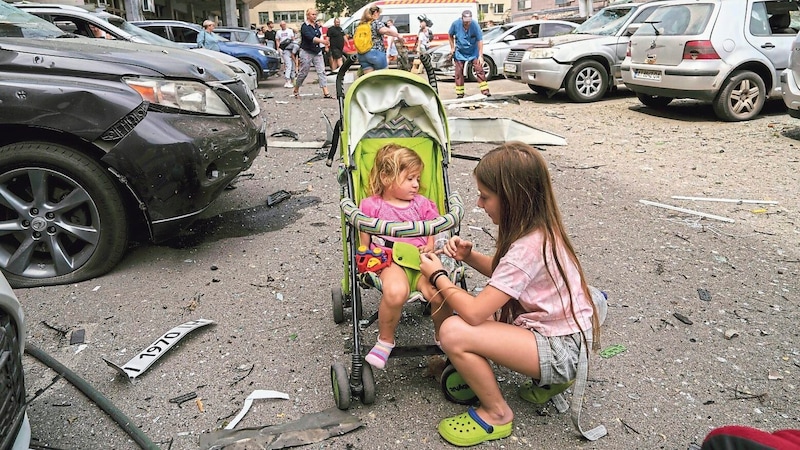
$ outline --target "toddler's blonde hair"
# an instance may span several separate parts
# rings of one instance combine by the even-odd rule
[[[424,167],[423,161],[417,153],[410,149],[394,144],[387,144],[378,150],[374,162],[374,164],[369,176],[369,191],[371,195],[375,195],[382,196],[386,190],[395,183],[399,181],[401,173],[404,171],[421,173]]]

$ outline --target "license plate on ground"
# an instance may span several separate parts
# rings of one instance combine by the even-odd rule
[[[512,73],[516,73],[517,69],[517,68],[516,64],[510,64],[506,63],[505,65],[504,63],[504,71],[507,72]]]
[[[637,69],[633,71],[633,78],[638,79],[648,80],[655,81],[661,81],[661,72],[654,70],[641,70]]]

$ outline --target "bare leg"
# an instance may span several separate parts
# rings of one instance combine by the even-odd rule
[[[509,324],[490,321],[486,321],[474,326],[470,325],[458,316],[447,317],[441,327],[440,336],[442,347],[459,373],[470,386],[480,400],[480,407],[476,410],[479,416],[489,424],[498,425],[507,424],[513,420],[514,414],[503,397],[494,375],[489,360],[523,374],[539,379],[540,372],[538,350],[535,337],[531,331]]]
[[[399,323],[403,307],[408,299],[409,293],[408,280],[404,270],[398,265],[393,263],[381,272],[380,277],[382,284],[382,295],[378,311],[378,316],[379,338],[385,342],[390,343],[394,343],[396,329]]]

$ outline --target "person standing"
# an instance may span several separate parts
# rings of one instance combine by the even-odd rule
[[[455,73],[455,89],[457,98],[463,98],[465,92],[464,67],[467,63],[471,64],[479,84],[479,88],[482,94],[490,97],[488,82],[483,67],[483,34],[477,23],[472,20],[472,14],[471,10],[464,10],[460,19],[455,20],[451,25],[448,34],[451,50],[449,57],[454,59]]]
[[[372,41],[372,48],[365,53],[360,53],[358,57],[362,72],[365,74],[375,70],[385,69],[387,66],[387,60],[386,49],[383,38],[384,35],[393,35],[398,41],[402,42],[402,39],[398,33],[388,28],[384,22],[380,21],[381,9],[376,5],[374,5],[365,10],[360,20],[359,25],[366,23],[370,25]]]
[[[215,22],[211,20],[205,20],[202,25],[203,29],[197,36],[196,43],[202,48],[216,51],[220,51],[220,47],[219,45],[220,39],[214,32]]]
[[[329,64],[332,72],[337,72],[342,65],[343,51],[345,40],[344,32],[340,25],[340,19],[335,17],[333,26],[328,28],[327,35],[330,43]]]
[[[395,39],[390,33],[387,38],[386,50],[387,54],[387,65],[393,62],[397,62],[398,51],[395,45]],[[393,20],[389,18],[385,23],[387,27],[395,33],[398,33],[398,31],[394,24]]]
[[[276,31],[274,28],[274,24],[271,20],[267,22],[266,27],[262,27],[262,31],[264,38],[264,44],[268,46],[272,43],[274,44],[276,37]],[[272,47],[276,49],[278,47]]]
[[[275,38],[276,48],[281,50],[283,59],[284,67],[285,88],[293,88],[293,83],[292,81],[295,77],[294,72],[293,55],[290,46],[294,39],[294,31],[290,28],[288,28],[285,21],[281,21],[279,25],[280,29],[276,31]]]
[[[318,75],[319,83],[323,93],[323,98],[333,98],[328,91],[326,78],[324,61],[322,53],[323,48],[327,48],[329,45],[327,38],[322,36],[322,31],[316,22],[317,10],[314,8],[309,8],[306,12],[306,21],[302,24],[300,32],[301,38],[299,60],[300,58],[300,68],[294,86],[293,96],[299,99],[299,90],[308,74],[311,66],[313,64]]]

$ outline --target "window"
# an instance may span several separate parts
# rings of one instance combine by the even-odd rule
[[[489,5],[487,4],[479,4],[478,6],[479,12],[483,14],[487,14],[489,10]]]
[[[301,10],[299,11],[278,11],[274,12],[274,21],[277,22],[284,21],[288,23],[295,22],[304,22],[305,18],[305,13]]]
[[[504,4],[494,4],[494,8],[493,10],[494,14],[503,14],[504,12]]]
[[[269,12],[259,12],[258,15],[258,22],[261,24],[265,24],[270,20],[269,16]]]
[[[410,33],[410,29],[409,14],[400,14],[398,15],[381,15],[380,20],[385,22],[391,19],[395,27],[398,31],[398,33]]]
[[[561,35],[570,33],[574,27],[565,24],[555,23],[545,23],[542,27],[540,34],[541,37],[547,37]]]
[[[517,9],[520,10],[526,10],[531,8],[531,0],[518,0],[517,3]]]
[[[193,29],[189,28],[181,27],[173,27],[174,42],[187,43],[197,43],[197,38],[198,32]]]
[[[166,39],[170,39],[168,34],[167,29],[165,26],[157,25],[148,25],[142,27],[146,29],[146,30],[159,36]]]

